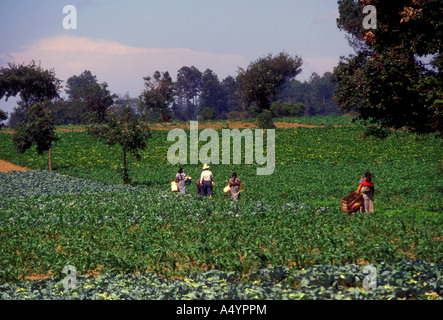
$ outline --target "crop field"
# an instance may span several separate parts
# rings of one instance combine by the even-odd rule
[[[118,147],[108,147],[75,127],[64,128],[52,150],[54,172],[47,171],[47,155],[40,156],[32,149],[21,155],[13,149],[10,133],[0,131],[0,158],[34,170],[24,172],[14,171],[0,174],[0,299],[277,299],[374,299],[378,300],[399,299],[441,300],[443,295],[443,140],[433,135],[421,136],[401,131],[382,139],[364,135],[364,127],[350,122],[347,117],[317,117],[304,123],[316,126],[279,128],[275,130],[275,171],[271,176],[256,175],[258,165],[210,164],[216,182],[213,199],[198,196],[195,182],[201,173],[201,165],[182,164],[184,172],[194,178],[185,195],[170,193],[170,182],[174,179],[178,166],[169,164],[166,153],[173,142],[167,142],[168,130],[154,130],[140,161],[129,158],[129,173],[133,184],[121,185],[122,155]],[[348,215],[340,211],[340,200],[357,187],[358,182],[367,170],[372,172],[375,185],[375,213]],[[246,189],[235,203],[222,191],[234,170]],[[66,289],[63,284],[68,275],[64,267],[75,266],[77,283],[75,288]],[[364,287],[367,265],[376,269],[377,288]],[[290,124],[300,119],[284,119]]]

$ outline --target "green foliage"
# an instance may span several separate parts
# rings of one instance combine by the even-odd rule
[[[54,142],[59,140],[55,132],[55,127],[53,121],[52,113],[40,103],[37,103],[29,107],[27,114],[27,122],[20,123],[12,136],[12,142],[15,149],[20,153],[24,153],[35,144],[36,148],[37,155],[41,155],[46,151],[50,151]],[[52,170],[52,160],[49,154],[49,169]]]
[[[301,103],[294,104],[292,103],[276,101],[272,104],[270,109],[273,115],[277,117],[299,117],[303,116],[305,112],[305,108],[303,104]]]
[[[353,265],[341,266],[317,266],[298,272],[294,272],[282,267],[272,267],[264,268],[250,274],[249,281],[239,281],[240,275],[234,272],[226,272],[214,270],[191,274],[182,279],[165,279],[153,273],[131,274],[104,274],[97,277],[89,276],[77,276],[77,288],[64,289],[62,280],[52,278],[43,280],[21,282],[17,284],[5,284],[0,286],[0,300],[71,300],[75,299],[84,300],[228,300],[388,300],[441,300],[442,284],[441,278],[442,266],[421,261],[404,261],[393,265],[383,263],[373,265],[379,270],[377,274],[381,284],[374,290],[362,288],[362,280],[367,275],[363,272],[364,266]]]
[[[308,124],[326,125],[314,128],[276,129],[276,167],[272,176],[256,176],[257,165],[211,165],[216,184],[212,200],[198,196],[194,185],[188,186],[186,196],[170,193],[170,182],[176,174],[176,166],[169,165],[165,154],[172,143],[167,141],[167,131],[152,131],[150,149],[140,150],[140,162],[129,163],[133,185],[120,185],[121,178],[115,168],[121,153],[119,145],[107,147],[84,132],[62,132],[55,149],[56,172],[38,171],[0,173],[0,257],[1,299],[29,298],[140,299],[151,298],[210,299],[441,299],[441,258],[442,254],[441,179],[442,140],[435,135],[421,135],[400,131],[381,140],[373,136],[364,137],[364,127],[351,121],[352,117],[301,118]],[[367,171],[371,171],[376,184],[375,213],[349,216],[340,211],[339,200],[357,187],[358,179]],[[34,151],[20,154],[12,148],[10,134],[0,133],[0,158],[35,168],[45,167]],[[237,172],[246,190],[237,202],[232,202],[222,191],[233,171]],[[61,296],[62,269],[69,264],[77,267],[79,288]],[[362,288],[363,267],[370,263],[377,267],[378,287],[375,291]],[[46,275],[50,273],[56,278],[26,283],[17,279],[36,274]],[[182,167],[189,176],[196,177],[201,173],[201,165],[188,165]],[[96,280],[87,276],[92,270],[102,273]]]
[[[151,79],[150,76],[142,78],[145,80],[145,89],[140,97],[141,101],[140,110],[138,110],[142,113],[152,111],[160,112],[162,117],[162,122],[168,122],[171,115],[170,105],[174,101],[172,79],[168,72],[161,73],[158,71],[156,71]]]
[[[213,108],[207,107],[203,108],[203,109],[201,113],[201,120],[206,121],[210,120],[214,120],[216,115],[216,110]]]
[[[2,126],[2,123],[1,122],[8,119],[8,113],[2,110],[0,110],[0,130]]]
[[[284,52],[282,52],[275,56],[269,55],[258,59],[250,64],[246,70],[240,68],[237,80],[239,86],[240,96],[241,100],[248,106],[253,103],[256,103],[259,112],[270,108],[270,105],[277,95],[282,85],[287,81],[294,78],[301,72],[302,59],[297,56],[292,57]]]
[[[106,112],[113,103],[117,96],[110,93],[106,82],[99,84],[96,78],[89,70],[86,70],[78,76],[73,76],[68,79],[66,92],[69,96],[69,100],[63,103],[61,108],[56,103],[54,107],[58,112],[59,123],[67,120],[74,124],[78,124],[88,122],[84,115],[94,113],[97,117],[98,121],[103,122],[105,119]]]
[[[273,122],[272,112],[269,110],[263,110],[261,113],[257,114],[257,124],[259,128],[267,129],[271,129],[275,128],[275,126]]]
[[[141,160],[140,150],[147,148],[147,141],[150,137],[149,128],[144,126],[143,122],[132,113],[130,108],[128,105],[121,114],[113,113],[109,114],[109,122],[105,125],[91,125],[88,129],[88,133],[96,138],[105,142],[109,146],[120,145],[123,152],[123,171],[122,175],[123,181],[126,184],[130,182],[127,166],[127,161],[126,154],[130,153],[135,156],[137,160]]]
[[[363,119],[379,122],[386,127],[400,128],[404,127],[420,133],[442,131],[441,107],[437,101],[441,99],[443,86],[441,71],[438,67],[438,58],[441,53],[442,44],[441,37],[435,36],[443,31],[443,24],[438,17],[442,4],[438,1],[411,2],[407,0],[377,3],[377,29],[364,30],[362,23],[362,7],[368,3],[349,1],[339,1],[339,12],[338,27],[348,33],[350,42],[356,53],[347,58],[342,57],[334,72],[337,84],[337,99],[340,105],[346,109],[355,107]],[[428,70],[418,58],[427,55],[437,55],[433,62],[437,70]]]
[[[61,80],[57,79],[55,76],[54,70],[45,70],[35,64],[33,60],[29,65],[8,63],[7,67],[0,67],[0,99],[6,96],[6,101],[9,97],[19,95],[26,109],[31,105],[38,103],[42,103],[46,100],[51,100],[59,97],[59,92],[61,85]]]

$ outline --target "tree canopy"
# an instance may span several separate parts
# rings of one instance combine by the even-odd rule
[[[269,54],[250,63],[246,70],[242,68],[239,69],[237,78],[241,100],[248,106],[254,103],[257,105],[258,111],[269,110],[271,104],[275,99],[282,85],[289,80],[293,79],[301,72],[302,60],[300,57],[296,56],[293,57],[283,51],[275,56]]]
[[[55,127],[51,111],[42,103],[36,103],[29,107],[26,113],[27,119],[29,121],[19,123],[12,137],[12,141],[15,148],[19,153],[24,153],[35,144],[36,150],[38,155],[42,155],[45,151],[49,151],[48,158],[48,162],[49,170],[52,170],[52,164],[51,151],[53,143],[59,140],[55,132]]]
[[[349,42],[356,53],[347,57],[341,57],[339,64],[334,71],[335,80],[337,84],[336,96],[339,103],[344,109],[355,108],[362,119],[381,124],[382,126],[396,128],[406,127],[417,132],[443,131],[442,93],[443,85],[442,68],[441,70],[443,31],[441,0],[429,0],[425,1],[405,0],[383,1],[368,0],[362,1],[344,0],[338,2],[340,16],[337,21],[338,27],[347,33]],[[362,24],[364,16],[362,8],[367,5],[375,5],[377,12],[377,28],[366,30]],[[426,64],[422,59],[427,56],[433,56],[431,64]]]
[[[148,127],[144,125],[140,118],[139,118],[133,114],[130,107],[126,106],[120,113],[116,112],[107,112],[108,123],[104,125],[100,124],[91,124],[88,128],[88,133],[99,140],[104,142],[109,146],[119,145],[122,149],[123,169],[122,179],[125,184],[129,183],[131,181],[128,173],[127,164],[127,154],[129,153],[133,155],[137,160],[141,160],[140,150],[144,150],[147,146],[147,142],[151,135]]]
[[[171,115],[171,105],[174,99],[174,91],[172,79],[167,71],[162,73],[156,70],[152,78],[150,76],[142,78],[145,80],[145,89],[140,96],[141,103],[140,110],[142,113],[147,111],[151,109],[160,112],[163,122],[168,122]]]
[[[33,61],[27,65],[23,64],[8,63],[6,67],[0,67],[0,99],[5,97],[7,101],[11,97],[19,96],[25,109],[36,103],[42,103],[45,101],[59,98],[59,93],[61,86],[61,80],[56,78],[54,70],[45,70],[40,65],[36,66],[35,61]]]

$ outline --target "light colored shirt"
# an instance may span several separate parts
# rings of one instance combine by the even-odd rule
[[[203,183],[205,181],[213,181],[213,177],[212,172],[208,170],[203,170],[205,171],[202,171],[200,178],[201,183]]]

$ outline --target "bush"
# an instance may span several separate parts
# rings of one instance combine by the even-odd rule
[[[299,103],[295,104],[287,102],[280,103],[282,102],[278,101],[275,101],[271,106],[271,110],[274,116],[279,117],[300,117],[304,115],[305,111],[305,107],[303,103]]]
[[[273,122],[273,119],[272,114],[270,110],[264,110],[264,111],[258,114],[257,117],[257,124],[259,128],[268,129],[276,128]]]
[[[214,120],[216,116],[216,112],[214,108],[206,107],[201,111],[201,120],[203,121]]]
[[[227,117],[229,120],[234,119],[246,119],[248,116],[247,112],[236,111],[232,111],[227,114]]]

